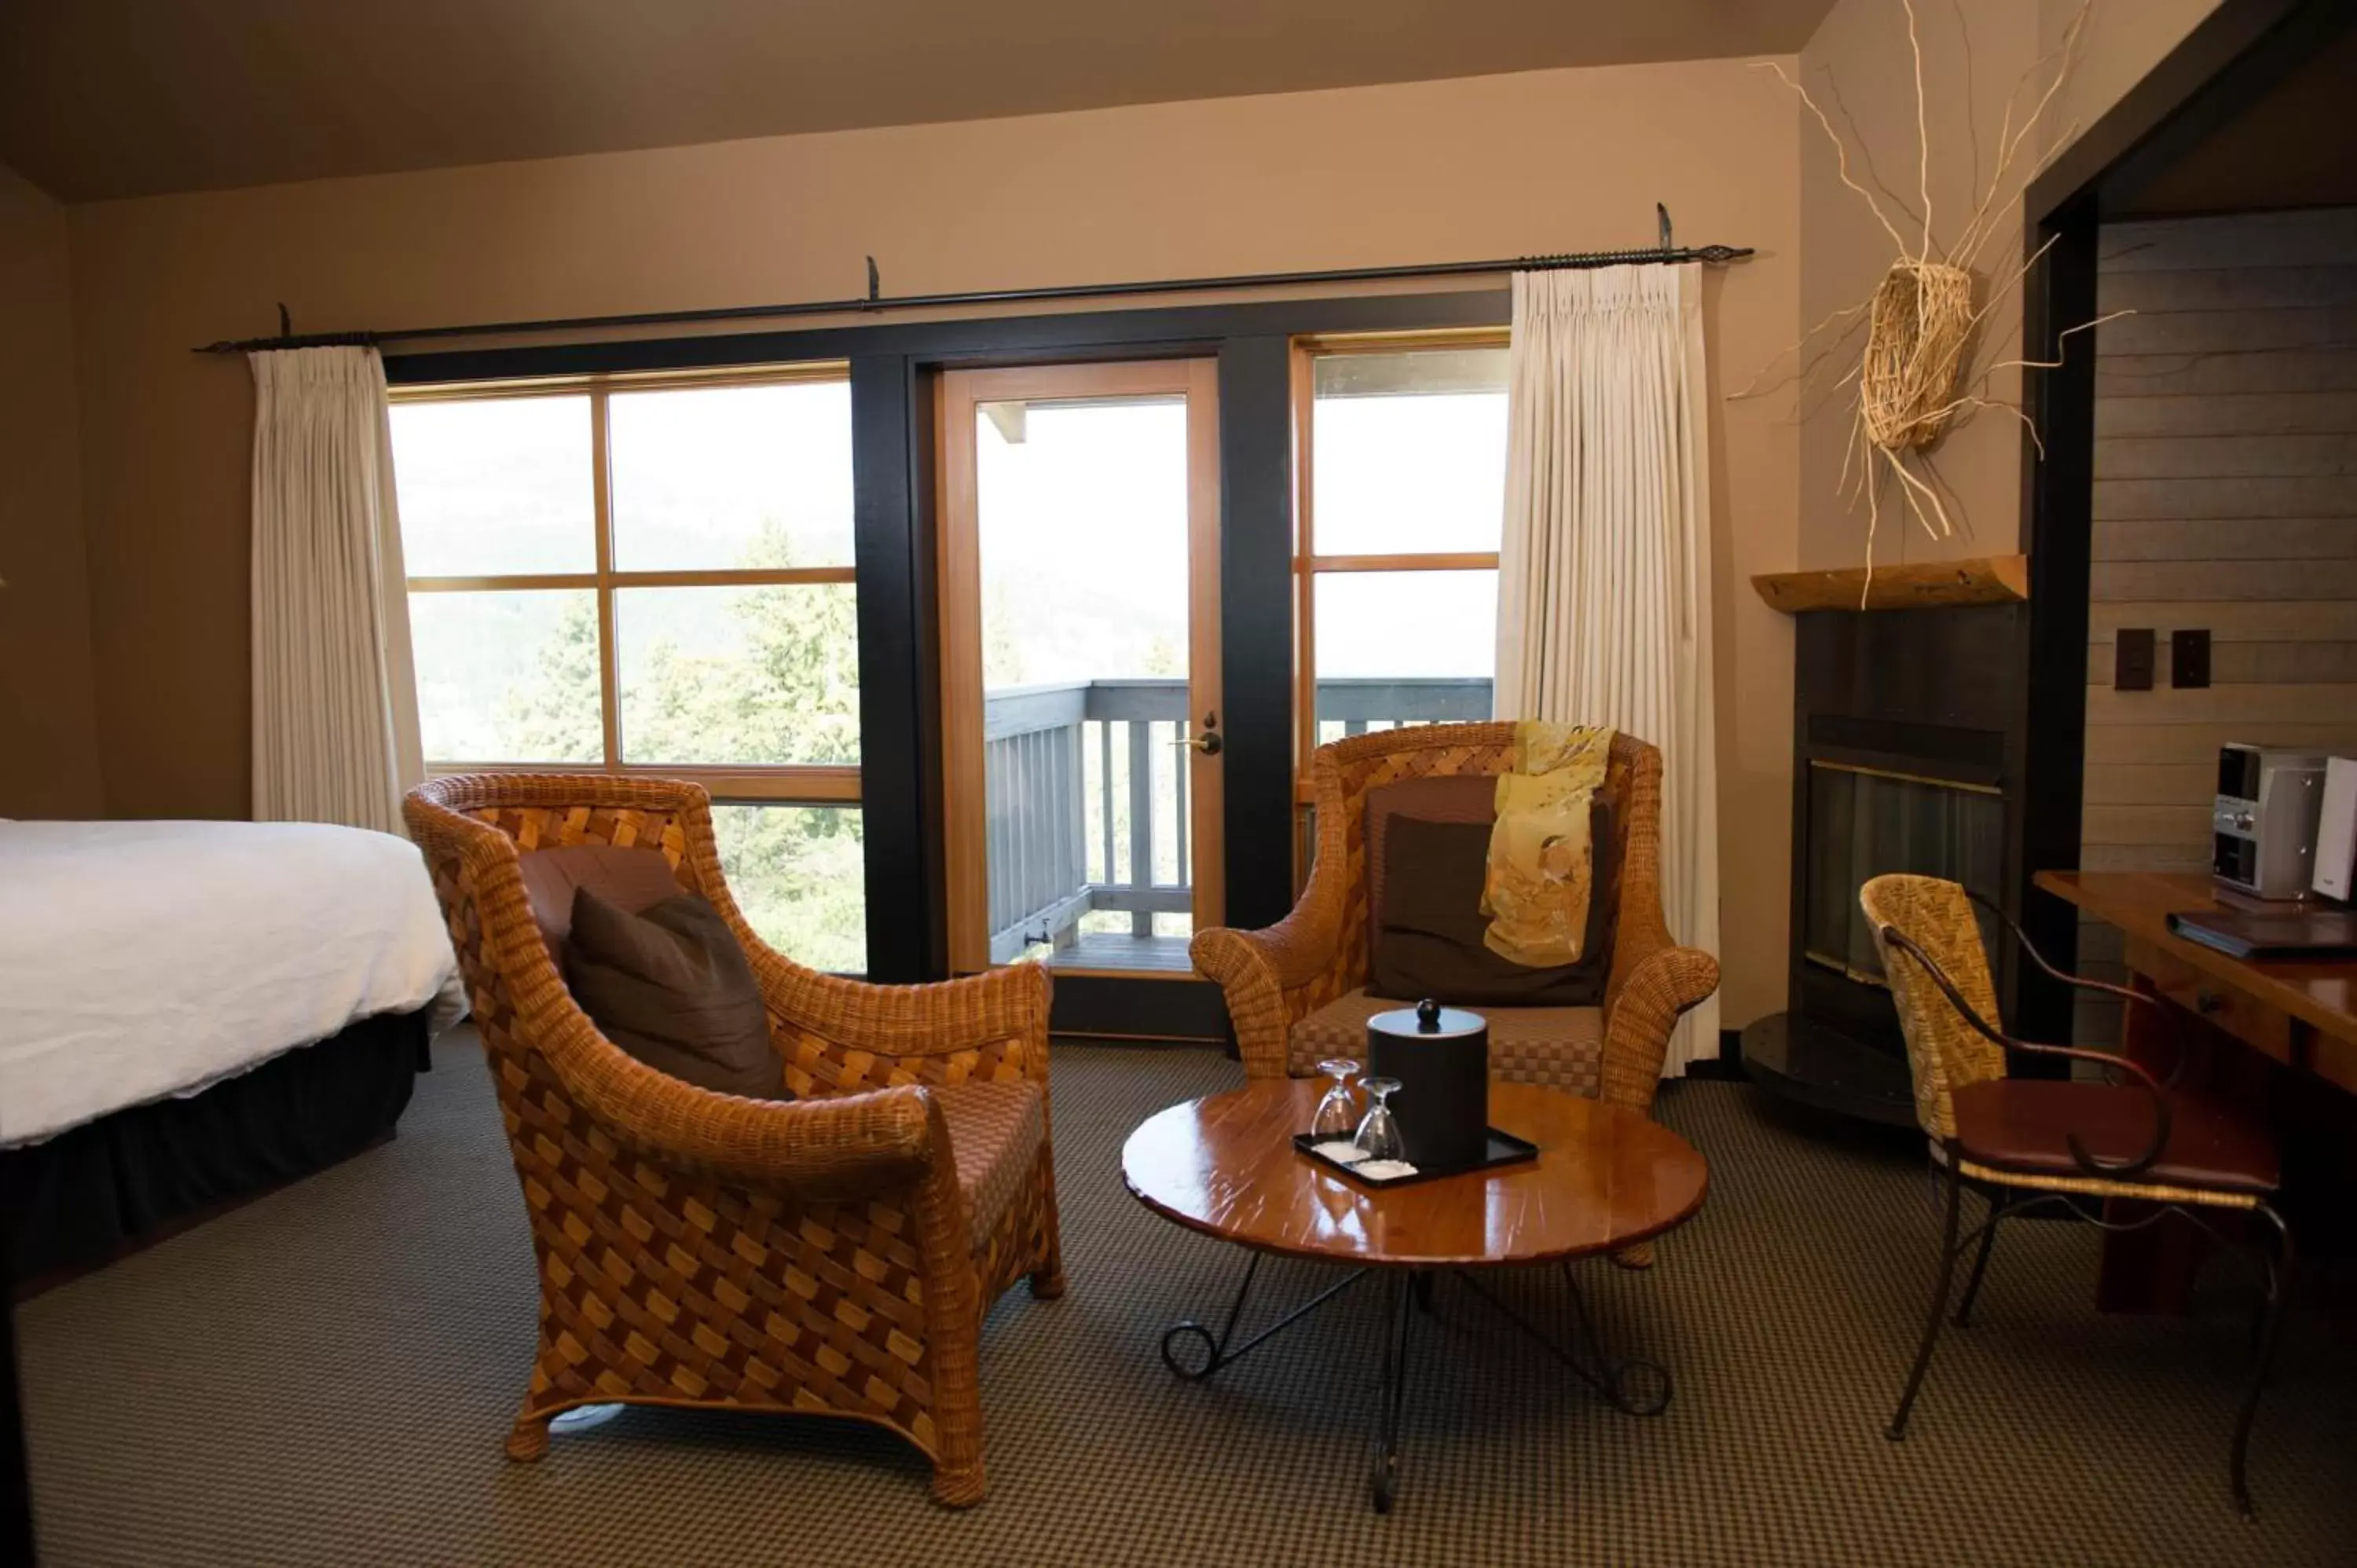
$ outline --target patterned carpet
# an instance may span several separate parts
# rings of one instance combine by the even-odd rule
[[[2223,1452],[2246,1347],[2238,1293],[2195,1323],[2108,1320],[2091,1312],[2094,1233],[2067,1224],[2017,1225],[2000,1248],[1975,1327],[1946,1338],[1908,1443],[1881,1438],[1927,1291],[1935,1227],[1917,1155],[1822,1135],[1735,1083],[1684,1083],[1665,1091],[1662,1114],[1713,1160],[1713,1196],[1647,1277],[1584,1265],[1589,1297],[1609,1333],[1672,1367],[1678,1396],[1659,1420],[1618,1415],[1445,1283],[1411,1349],[1403,1500],[1387,1519],[1366,1509],[1362,1473],[1377,1372],[1376,1293],[1361,1288],[1205,1385],[1178,1385],[1155,1356],[1162,1326],[1227,1302],[1241,1257],[1146,1215],[1120,1188],[1117,1153],[1128,1127],[1162,1104],[1235,1082],[1236,1068],[1211,1052],[1058,1046],[1054,1068],[1071,1295],[1037,1305],[1019,1288],[995,1310],[983,1346],[991,1499],[963,1514],[930,1505],[921,1461],[884,1434],[835,1423],[638,1412],[559,1439],[543,1465],[510,1466],[500,1450],[529,1359],[535,1297],[525,1224],[478,1047],[447,1041],[395,1143],[27,1305],[21,1314],[36,1498],[49,1563],[486,1563],[1568,1564],[2301,1564],[2352,1562],[2357,1519],[2357,1353],[2297,1320],[2253,1448],[2261,1523],[2243,1524],[2226,1497]],[[1318,1272],[1292,1263],[1263,1270],[1263,1312],[1308,1294]],[[1531,1314],[1562,1316],[1559,1284],[1542,1275],[1509,1286]]]

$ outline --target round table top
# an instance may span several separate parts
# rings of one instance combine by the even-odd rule
[[[1697,1211],[1708,1187],[1703,1155],[1678,1135],[1634,1112],[1534,1085],[1493,1081],[1490,1095],[1490,1124],[1539,1145],[1536,1160],[1378,1190],[1353,1183],[1299,1153],[1291,1138],[1308,1128],[1325,1086],[1320,1080],[1268,1079],[1167,1108],[1138,1125],[1123,1148],[1124,1182],[1145,1205],[1179,1224],[1264,1251],[1360,1264],[1454,1266],[1537,1262],[1618,1250],[1673,1228]]]

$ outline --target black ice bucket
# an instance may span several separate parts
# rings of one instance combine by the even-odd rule
[[[1481,1015],[1426,1000],[1415,1006],[1376,1015],[1368,1024],[1368,1076],[1394,1079],[1402,1086],[1389,1100],[1408,1161],[1425,1171],[1467,1170],[1484,1164],[1488,1155],[1488,1027]]]

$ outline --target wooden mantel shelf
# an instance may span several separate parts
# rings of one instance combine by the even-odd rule
[[[1966,558],[1937,563],[1876,567],[1869,575],[1865,567],[1758,575],[1751,581],[1768,606],[1786,613],[1828,610],[1874,610],[1945,606],[1984,605],[2020,601],[2029,597],[2029,563],[2025,554]]]

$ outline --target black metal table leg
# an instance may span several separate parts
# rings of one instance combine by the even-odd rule
[[[1573,1307],[1576,1337],[1568,1348],[1533,1324],[1465,1271],[1458,1271],[1458,1280],[1597,1391],[1618,1411],[1632,1416],[1655,1416],[1664,1412],[1674,1391],[1670,1373],[1661,1364],[1642,1358],[1615,1357],[1606,1350],[1590,1317],[1569,1264],[1565,1264],[1564,1276]]]
[[[1185,1380],[1203,1380],[1320,1307],[1363,1277],[1368,1270],[1358,1269],[1239,1345],[1231,1344],[1255,1278],[1263,1254],[1252,1251],[1244,1274],[1218,1336],[1193,1319],[1183,1320],[1165,1330],[1160,1342],[1160,1355],[1172,1374]],[[1174,1353],[1174,1345],[1185,1337],[1198,1340],[1205,1350],[1202,1364],[1190,1369]]]
[[[1648,1359],[1612,1357],[1604,1348],[1568,1266],[1564,1273],[1575,1316],[1574,1338],[1568,1347],[1536,1326],[1463,1270],[1456,1273],[1461,1283],[1625,1413],[1641,1417],[1661,1414],[1673,1396],[1668,1369]],[[1410,1322],[1419,1310],[1433,1312],[1434,1270],[1385,1268],[1383,1356],[1369,1484],[1372,1506],[1379,1514],[1390,1512],[1399,1494],[1401,1423],[1405,1400]],[[1319,1308],[1372,1272],[1359,1268],[1239,1344],[1234,1337],[1257,1276],[1261,1255],[1254,1252],[1218,1333],[1191,1319],[1170,1326],[1163,1334],[1159,1351],[1173,1375],[1189,1381],[1203,1380]],[[1189,1366],[1174,1348],[1184,1339],[1198,1341],[1202,1348],[1201,1364]]]
[[[1394,1270],[1387,1279],[1387,1313],[1391,1323],[1386,1339],[1374,1457],[1370,1480],[1372,1504],[1378,1513],[1389,1513],[1396,1495],[1399,1472],[1399,1430],[1406,1369],[1406,1348],[1412,1300],[1429,1300],[1430,1280],[1421,1272],[1405,1275]]]

